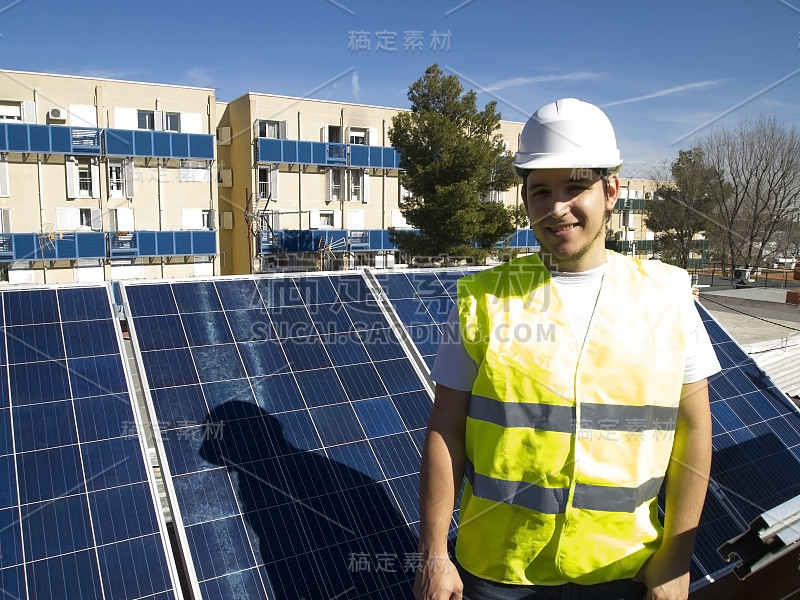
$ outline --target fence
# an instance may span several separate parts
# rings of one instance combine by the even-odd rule
[[[719,287],[728,286],[732,288],[753,288],[757,287],[786,289],[800,287],[800,268],[790,269],[747,268],[730,265],[723,265],[718,262],[704,268],[689,268],[689,272],[693,275],[693,280],[700,284]]]

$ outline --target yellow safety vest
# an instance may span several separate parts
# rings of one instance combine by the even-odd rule
[[[460,509],[456,556],[463,567],[479,577],[503,583],[553,585],[571,582],[590,584],[633,576],[659,545],[663,531],[657,515],[657,498],[670,457],[686,357],[688,275],[685,271],[656,261],[636,261],[609,251],[607,268],[585,341],[581,347],[571,332],[564,309],[547,270],[537,255],[525,257],[458,280],[458,303],[462,340],[479,369],[471,396],[466,429],[466,482]]]

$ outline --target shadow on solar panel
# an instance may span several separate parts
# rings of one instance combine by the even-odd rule
[[[403,518],[382,486],[363,472],[378,471],[378,464],[370,465],[367,454],[363,453],[363,470],[357,470],[317,453],[300,451],[286,440],[280,422],[260,407],[250,402],[228,401],[212,410],[207,419],[205,440],[198,451],[204,460],[227,468],[238,484],[238,497],[243,515],[252,533],[257,562],[264,565],[270,598],[397,598],[408,594],[408,575],[403,563],[416,546]]]

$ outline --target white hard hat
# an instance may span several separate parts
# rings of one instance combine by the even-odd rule
[[[622,163],[613,128],[610,121],[603,111],[594,105],[572,98],[565,98],[543,106],[532,115],[522,130],[519,149],[514,158],[513,167],[521,178],[528,169],[576,168],[605,169],[615,173]]]

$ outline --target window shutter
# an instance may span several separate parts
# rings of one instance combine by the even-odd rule
[[[7,160],[4,156],[0,156],[0,197],[10,197],[9,180],[9,175],[8,164]]]
[[[270,175],[270,183],[271,201],[275,201],[279,199],[279,170],[277,164],[271,168]]]
[[[322,142],[328,142],[328,125],[323,125],[322,129],[321,127],[320,140]]]
[[[4,208],[0,210],[0,233],[11,233],[10,209]]]
[[[362,196],[362,203],[369,203],[369,197],[370,189],[369,182],[370,178],[368,173],[366,169],[362,171],[362,188],[361,192]]]
[[[206,225],[207,225],[207,229],[212,230],[216,230],[216,211],[212,209],[205,211],[207,216]]]
[[[362,230],[365,228],[364,223],[365,223],[364,214],[364,210],[347,210],[347,228],[350,230]]]
[[[375,128],[368,128],[368,136],[366,141],[366,145],[377,146],[381,145],[381,141],[379,139],[378,134],[378,130]]]
[[[135,187],[134,158],[127,158],[124,163],[125,192],[125,196],[132,199],[135,195]]]
[[[96,159],[92,159],[90,166],[91,188],[91,198],[100,198],[100,170],[99,161]]]
[[[288,122],[284,120],[279,122],[279,130],[278,135],[279,139],[288,139]]]
[[[79,174],[75,157],[67,157],[65,162],[66,174],[66,180],[67,198],[72,199],[77,198],[79,187]]]
[[[83,105],[69,104],[69,110],[70,124],[74,126],[89,127],[97,127],[97,108],[93,105]]]
[[[57,208],[56,219],[56,229],[63,231],[74,231],[80,227],[80,210],[75,208]]]
[[[199,113],[181,112],[179,117],[180,121],[179,125],[181,133],[204,133],[202,122],[202,115]]]
[[[198,230],[203,229],[203,220],[202,209],[184,208],[182,211],[182,230]]]
[[[320,225],[320,211],[316,210],[311,210],[309,213],[309,229],[319,229]]]
[[[341,229],[342,227],[342,212],[337,210],[333,212],[333,228],[336,229]]]
[[[131,130],[138,129],[138,113],[136,109],[128,108],[114,107],[114,128],[120,129]]]
[[[36,101],[22,101],[22,118],[23,122],[33,124],[37,123]]]
[[[324,201],[329,202],[335,200],[333,196],[332,187],[333,176],[332,175],[332,168],[327,168],[325,172],[325,194]]]
[[[102,231],[102,213],[101,209],[96,209],[92,208],[90,213],[91,225],[91,229],[94,231]]]
[[[118,208],[113,211],[115,223],[114,224],[116,231],[130,232],[135,230],[134,214],[134,210],[130,208]]]
[[[162,131],[165,129],[164,124],[164,120],[165,116],[163,110],[154,110],[153,129],[156,131]]]

